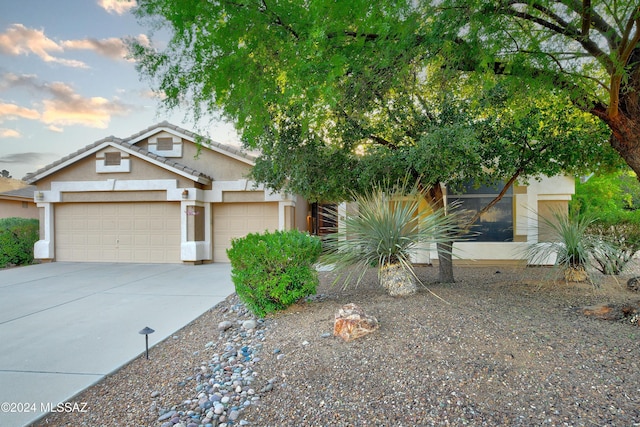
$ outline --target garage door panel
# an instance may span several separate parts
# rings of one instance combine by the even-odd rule
[[[56,259],[60,261],[148,262],[180,262],[180,205],[176,203],[94,203],[92,204],[59,204],[55,208]]]
[[[278,203],[273,202],[269,203],[225,203],[213,205],[213,258],[214,262],[229,262],[228,258],[226,254],[226,249],[230,247],[232,238],[243,237],[250,233],[261,233],[267,230],[273,231],[278,229],[279,224],[278,215]]]

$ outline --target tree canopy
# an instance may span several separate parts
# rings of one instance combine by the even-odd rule
[[[441,2],[436,6],[406,1],[372,3],[368,1],[336,2],[324,0],[305,2],[273,1],[198,1],[141,0],[137,10],[139,17],[171,30],[172,38],[164,50],[133,44],[133,53],[141,70],[166,97],[165,104],[170,108],[187,103],[196,118],[219,112],[235,123],[248,147],[262,150],[253,176],[274,188],[295,191],[312,200],[335,200],[346,197],[347,189],[361,189],[377,177],[410,172],[429,184],[446,182],[451,185],[472,179],[478,183],[553,173],[577,167],[596,167],[611,160],[602,123],[570,106],[573,93],[538,82],[531,64],[517,58],[507,67],[501,48],[512,42],[506,29],[493,37],[493,21],[475,15],[505,15],[502,9],[487,6],[496,2],[466,2],[464,9],[454,1]],[[546,61],[540,68],[550,76],[555,70]]]

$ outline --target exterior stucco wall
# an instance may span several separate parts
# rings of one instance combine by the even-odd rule
[[[160,167],[145,160],[134,156],[129,156],[130,168],[130,172],[100,173],[96,172],[96,156],[104,152],[104,150],[98,153],[90,155],[44,178],[37,183],[38,190],[45,191],[51,189],[51,182],[67,182],[72,181],[77,182],[119,180],[121,181],[138,180],[176,179],[178,187],[194,187],[194,182]]]
[[[209,148],[204,144],[198,153],[198,143],[183,139],[182,150],[182,156],[178,158],[172,158],[180,163],[202,172],[211,177],[217,181],[229,181],[247,178],[252,166],[245,162],[238,160],[216,151],[214,147]],[[159,132],[134,144],[145,149],[149,148],[149,139],[160,136],[161,137],[172,135],[166,132]]]
[[[38,219],[39,217],[38,209],[33,201],[9,200],[0,198],[0,218],[9,218],[13,217]]]

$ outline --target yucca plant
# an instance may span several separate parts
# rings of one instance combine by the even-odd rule
[[[596,238],[588,232],[589,228],[595,220],[593,216],[581,214],[568,214],[558,211],[554,211],[550,218],[542,218],[543,223],[547,225],[551,233],[550,241],[532,244],[527,250],[527,257],[531,264],[545,264],[555,256],[555,265],[562,269],[566,282],[581,282],[588,279],[587,268],[596,255],[609,250],[603,240]]]
[[[419,251],[429,249],[429,244],[447,241],[457,228],[455,215],[447,215],[442,211],[421,212],[421,201],[425,196],[424,192],[419,190],[417,185],[411,186],[400,184],[390,188],[376,186],[364,194],[354,196],[357,212],[347,214],[342,225],[336,231],[325,237],[321,264],[332,265],[339,273],[337,281],[344,277],[343,286],[347,286],[356,273],[356,285],[360,282],[367,270],[372,267],[377,267],[379,282],[393,296],[408,295],[416,292],[416,274],[410,257]]]

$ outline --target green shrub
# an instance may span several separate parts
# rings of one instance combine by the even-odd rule
[[[24,265],[33,263],[34,258],[33,249],[35,243],[39,237],[39,221],[35,219],[15,218],[5,218],[0,220],[0,269],[12,265]]]
[[[555,257],[555,265],[562,270],[567,281],[583,281],[589,278],[586,268],[594,257],[598,254],[609,250],[608,244],[602,240],[591,235],[587,231],[596,219],[590,215],[581,215],[574,213],[567,215],[560,211],[554,211],[551,218],[543,218],[543,221],[551,231],[551,238],[549,242],[540,242],[529,245],[526,252],[527,257],[530,263],[535,265],[544,264]]]
[[[640,221],[632,221],[621,219],[618,221],[611,222],[607,221],[596,221],[589,227],[588,232],[593,236],[607,243],[602,250],[594,253],[595,267],[602,273],[606,275],[617,275],[621,274],[626,266],[630,263],[634,256],[640,249]]]
[[[606,174],[594,175],[585,182],[576,181],[576,194],[570,204],[570,209],[576,214],[593,216],[594,220],[589,226],[587,232],[593,238],[603,242],[599,249],[593,253],[594,265],[601,273],[619,275],[640,249],[640,184],[636,176],[632,171],[626,169]]]
[[[315,294],[318,281],[318,276],[314,266],[321,252],[321,242],[318,238],[296,230],[249,234],[245,237],[232,240],[232,246],[227,251],[232,267],[232,277],[237,295],[253,313],[261,317],[271,312],[284,309],[304,297]]]

